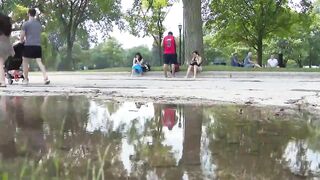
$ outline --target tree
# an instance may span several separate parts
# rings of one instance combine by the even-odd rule
[[[124,62],[127,61],[126,58],[124,50],[119,42],[114,38],[109,38],[106,42],[99,45],[93,49],[92,49],[90,53],[91,55],[91,64],[95,65],[95,68],[99,69],[113,67],[118,67],[123,66]]]
[[[120,18],[120,0],[50,0],[45,3],[46,8],[45,12],[46,18],[50,24],[47,25],[48,29],[54,32],[59,31],[67,46],[67,56],[64,62],[64,69],[68,70],[72,69],[71,67],[75,68],[76,63],[72,57],[72,52],[74,44],[77,38],[83,37],[88,38],[89,32],[97,32],[97,29],[103,29],[98,32],[102,34],[102,36],[107,34],[113,28],[112,22],[118,22]]]
[[[274,36],[287,37],[290,33],[290,29],[293,23],[300,21],[296,17],[293,11],[289,6],[289,2],[286,0],[254,0],[250,1],[244,0],[231,0],[225,1],[223,0],[211,1],[211,7],[213,14],[212,18],[208,24],[208,27],[214,32],[216,32],[221,42],[241,42],[253,48],[257,51],[258,59],[258,63],[262,66],[263,46],[263,41],[267,38]]]
[[[202,55],[204,51],[203,44],[203,24],[201,10],[202,10],[201,1],[197,0],[183,0],[184,8],[184,23],[185,33],[184,31],[185,39],[185,60],[187,61],[192,58],[191,57],[192,51],[197,50],[201,53]]]
[[[158,48],[159,58],[162,59],[162,47],[161,47],[163,35],[165,28],[163,25],[163,21],[164,21],[171,7],[175,0],[135,0],[131,9],[127,11],[126,19],[128,23],[128,27],[127,27],[131,34],[139,37],[152,36],[154,41]]]

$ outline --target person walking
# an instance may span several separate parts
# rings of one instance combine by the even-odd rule
[[[50,84],[50,80],[48,78],[44,64],[42,62],[42,56],[41,39],[41,35],[42,27],[40,23],[36,18],[36,10],[32,8],[28,11],[29,20],[25,22],[22,26],[22,28],[20,38],[21,43],[24,43],[23,58],[23,69],[24,77],[23,84],[28,85],[29,81],[29,65],[30,59],[36,59],[36,61],[43,75],[44,80],[44,84],[46,85]]]
[[[165,77],[167,78],[168,76],[167,74],[168,70],[168,66],[171,65],[172,76],[175,77],[175,65],[177,64],[177,60],[176,45],[175,37],[174,37],[172,32],[169,32],[167,36],[163,38],[165,39],[163,40],[164,56],[164,66],[163,68]]]
[[[13,47],[12,49],[12,45],[10,42],[10,38],[12,30],[12,28],[11,19],[7,16],[3,14],[0,13],[0,87],[6,87],[5,78],[4,65],[5,61],[9,56],[14,54]]]

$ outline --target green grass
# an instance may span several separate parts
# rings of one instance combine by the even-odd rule
[[[210,65],[212,66],[204,66],[203,71],[232,71],[251,72],[320,72],[320,69],[297,68],[243,68],[228,66],[214,66]],[[93,70],[83,71],[86,72],[130,72],[132,68],[128,67],[118,67],[116,68],[109,68],[105,69]],[[160,66],[155,66],[157,67],[152,67],[152,71],[162,71],[162,67]],[[187,67],[183,66],[181,67],[181,71],[186,71]]]

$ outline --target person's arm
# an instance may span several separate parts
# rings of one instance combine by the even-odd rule
[[[133,58],[132,64],[135,65],[136,63],[135,58]]]
[[[20,37],[20,43],[24,43],[25,39],[25,31],[23,30],[21,30]]]
[[[25,42],[26,32],[26,25],[25,22],[22,26],[22,29],[20,33],[20,43],[24,43]]]
[[[199,56],[197,60],[197,64],[200,65],[202,64],[202,57]]]
[[[142,60],[138,63],[141,65],[143,64],[144,60],[145,59],[140,59]]]

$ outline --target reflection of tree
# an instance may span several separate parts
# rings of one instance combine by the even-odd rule
[[[214,156],[214,162],[218,167],[218,171],[223,171],[216,174],[229,174],[238,176],[243,175],[254,179],[275,178],[282,179],[288,176],[282,169],[282,165],[278,163],[281,158],[286,147],[291,138],[301,139],[306,137],[308,134],[308,130],[305,123],[298,121],[283,121],[288,117],[283,117],[283,119],[275,118],[274,114],[269,113],[267,110],[250,107],[243,107],[243,114],[239,113],[239,107],[233,106],[223,107],[215,107],[207,110],[206,115],[214,117],[214,123],[209,124],[207,127],[208,134],[212,134],[210,137],[210,149],[217,156]]]

